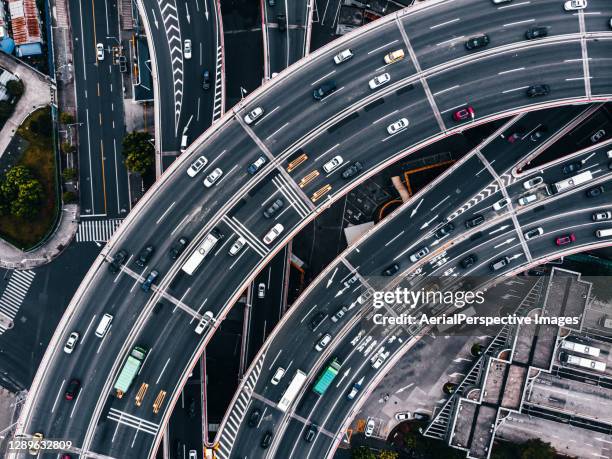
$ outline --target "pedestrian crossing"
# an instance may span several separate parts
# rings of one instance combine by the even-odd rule
[[[12,323],[18,312],[21,305],[29,290],[29,288],[35,276],[35,272],[30,270],[23,271],[13,271],[10,277],[7,285],[4,291],[0,297],[0,314],[6,317],[2,317],[9,320],[0,320],[0,335],[10,328]]]
[[[76,237],[77,242],[107,242],[124,219],[109,219],[107,220],[85,220],[80,222]]]
[[[213,122],[220,118],[224,114],[223,99],[223,71],[223,49],[220,45],[217,50],[216,69],[214,94],[213,117]]]

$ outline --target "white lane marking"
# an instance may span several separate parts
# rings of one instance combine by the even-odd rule
[[[337,144],[327,150],[323,153],[314,159],[315,163],[317,161],[339,146],[341,144]]]
[[[51,413],[53,413],[58,402],[60,394],[61,394],[66,381],[65,379],[61,382],[60,389],[57,395],[54,403],[51,410]]]
[[[457,41],[462,40],[466,37],[464,36],[460,36],[458,37],[454,37],[454,38],[437,43],[436,46],[439,46],[447,44],[456,42]]]
[[[390,42],[386,44],[372,50],[367,53],[369,55],[381,50],[389,46],[398,42],[400,40],[398,39],[395,40]]]
[[[156,224],[159,224],[165,217],[170,211],[174,206],[176,203],[176,201],[174,201],[160,217],[156,222]]]
[[[397,109],[393,111],[380,118],[376,120],[371,123],[373,125],[378,123],[386,118],[395,114],[399,112],[399,109]]]
[[[389,246],[391,244],[400,237],[404,234],[405,230],[403,230],[394,237],[388,241],[385,245],[385,247]]]
[[[158,382],[161,380],[163,373],[164,375],[165,370],[171,359],[172,358],[168,358],[163,368],[162,369],[160,374],[156,382],[156,385],[160,383]]]
[[[430,27],[430,30],[436,29],[437,28],[442,27],[446,25],[460,21],[460,18],[457,18],[441,23],[435,25]]]
[[[519,71],[525,70],[524,66],[519,68],[517,68],[509,70],[498,72],[498,75],[502,75]]]
[[[316,84],[332,75],[337,71],[335,70],[334,70],[323,76],[311,83],[311,86],[317,85]]]
[[[512,23],[504,24],[503,27],[510,27],[515,25],[519,25],[527,23],[535,22],[535,19],[531,19],[520,21],[514,22]]]
[[[520,87],[507,90],[502,91],[502,94],[511,93],[511,92],[515,92],[527,89],[530,87],[528,86],[522,86],[524,87]]]
[[[456,85],[442,90],[432,94],[434,95],[432,96],[437,96],[444,93],[455,89],[460,87],[460,85]]]

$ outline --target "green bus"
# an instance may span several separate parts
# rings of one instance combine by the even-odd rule
[[[331,384],[340,370],[341,364],[337,357],[333,357],[328,363],[325,368],[318,377],[315,384],[312,391],[319,395],[323,395]]]

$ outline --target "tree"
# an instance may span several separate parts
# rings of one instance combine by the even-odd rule
[[[521,455],[521,459],[554,459],[555,455],[555,450],[550,443],[546,443],[539,439],[530,439],[521,445],[522,449]]]
[[[352,450],[352,458],[355,459],[376,459],[376,457],[375,453],[371,451],[368,447],[362,446],[361,447],[353,449]]]
[[[50,117],[44,116],[39,116],[31,120],[30,125],[30,130],[39,135],[45,137],[50,137],[52,132],[52,125]]]
[[[75,177],[76,179],[77,172],[76,174],[76,169],[72,168],[67,168],[62,171],[62,176],[64,180],[65,181],[69,181],[74,179]]]
[[[62,198],[64,203],[67,204],[73,203],[76,202],[77,198],[77,194],[71,191],[67,191],[63,193]]]
[[[67,112],[61,112],[59,119],[62,124],[72,124],[75,122],[75,118],[74,117],[71,113]]]
[[[379,452],[378,459],[397,459],[399,455],[398,453],[393,451],[387,450],[383,450]]]
[[[32,176],[28,168],[24,166],[15,166],[6,173],[5,178],[0,187],[4,202],[9,206],[10,214],[19,217],[28,219],[35,217],[39,209],[38,205],[41,201],[43,196],[43,188],[39,181]]]
[[[9,80],[6,85],[7,93],[12,97],[19,97],[23,94],[24,90],[24,85],[22,81],[20,80]]]
[[[4,100],[0,100],[0,118],[4,119],[8,119],[11,116],[13,112],[13,105],[8,102],[8,101]]]
[[[150,133],[134,131],[125,136],[122,142],[124,159],[124,162],[128,170],[142,174],[148,172],[153,165],[155,160],[154,153],[154,148],[150,141]]]
[[[61,149],[64,154],[69,155],[67,154],[72,154],[76,152],[76,148],[75,146],[68,142],[63,142],[61,146]]]

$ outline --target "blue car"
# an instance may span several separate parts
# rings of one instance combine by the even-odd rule
[[[259,171],[263,166],[266,162],[266,158],[264,156],[260,156],[257,160],[250,165],[248,166],[247,171],[249,174],[253,175]]]
[[[159,271],[155,270],[152,270],[149,274],[145,280],[141,285],[141,289],[145,292],[148,292],[151,288],[152,285],[155,281],[159,275]]]

